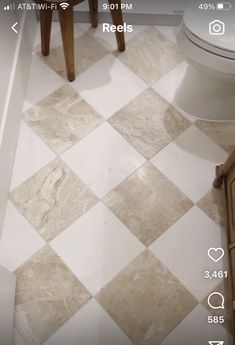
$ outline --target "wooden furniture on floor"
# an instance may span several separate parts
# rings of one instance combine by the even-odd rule
[[[74,6],[86,0],[84,0],[34,0],[37,3],[41,4],[46,3],[50,5],[52,4],[57,7],[59,14],[59,18],[60,22],[63,45],[67,74],[69,81],[73,81],[75,78],[74,46]],[[50,52],[50,39],[51,33],[52,15],[53,9],[45,9],[40,11],[41,37],[41,48],[43,56],[48,56]],[[113,4],[111,11],[112,21],[115,26],[123,25],[123,20],[121,6],[121,0],[107,0],[110,5]],[[89,2],[90,16],[91,24],[94,28],[98,26],[98,0],[88,0]],[[125,44],[124,33],[115,31],[118,48],[121,52],[125,50]],[[70,5],[65,9],[61,8],[59,4],[66,1]]]
[[[235,151],[233,151],[225,162],[225,163],[221,165],[216,167],[216,177],[213,184],[214,188],[220,188],[223,183],[224,187],[226,204],[227,217],[228,243],[229,247],[230,267],[232,285],[233,311],[233,318],[235,322]],[[235,330],[233,326],[234,336],[235,334]],[[235,335],[234,338],[234,345],[235,345]]]

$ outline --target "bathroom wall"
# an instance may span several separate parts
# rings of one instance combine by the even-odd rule
[[[0,70],[1,80],[7,81],[10,79],[10,75],[14,58],[14,54],[16,47],[18,37],[10,28],[14,22],[20,20],[15,13],[11,12],[8,17],[2,10],[0,13],[0,42],[5,42],[6,36],[8,44],[4,44],[4,50],[1,46],[0,55]],[[0,103],[0,127],[2,121],[3,115],[3,111],[6,97],[8,88],[8,83],[5,82],[1,84]]]
[[[133,3],[133,12],[135,13],[150,14],[166,14],[171,15],[177,13],[182,12],[189,2],[189,0],[173,0],[169,1],[165,0],[135,0],[131,1],[127,0],[129,1],[123,1],[124,3],[128,2]]]
[[[133,11],[131,12],[135,13],[140,14],[138,13],[147,14],[173,14],[177,13],[182,12],[185,8],[190,2],[192,0],[137,0],[122,0],[123,3],[132,3],[133,5]],[[82,11],[87,11],[88,7],[87,2],[86,0],[85,2],[77,6],[77,10]],[[103,3],[107,3],[107,0],[101,0],[100,2],[99,0],[99,5],[100,9],[102,9],[102,5]]]
[[[133,10],[124,10],[124,20],[132,24],[167,25],[178,25],[180,22],[185,8],[189,5],[192,0],[138,0],[122,0],[122,3],[133,4]],[[75,20],[78,21],[85,22],[89,21],[88,8],[88,3],[89,2],[85,1],[76,7]],[[110,16],[109,11],[103,12],[102,7],[103,3],[107,3],[107,0],[99,0],[100,22],[110,21]],[[58,20],[57,16],[54,18]]]

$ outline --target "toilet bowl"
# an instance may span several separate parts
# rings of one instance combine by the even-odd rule
[[[204,11],[199,9],[199,4],[193,4],[185,12],[177,37],[177,42],[182,55],[188,63],[188,67],[175,95],[175,102],[177,106],[185,112],[189,114],[203,119],[215,121],[235,121],[235,5],[232,10],[226,11],[212,10]]]

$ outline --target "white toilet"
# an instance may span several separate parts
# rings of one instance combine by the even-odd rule
[[[228,10],[199,10],[199,4],[194,4],[188,8],[185,12],[181,26],[177,36],[177,40],[180,51],[188,63],[188,67],[186,71],[183,79],[176,93],[175,102],[180,109],[191,115],[208,120],[219,121],[235,120],[235,3],[232,9]]]

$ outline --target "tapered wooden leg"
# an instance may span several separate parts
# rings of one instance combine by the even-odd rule
[[[98,25],[98,0],[89,0],[90,17],[90,19],[92,27],[96,28]]]
[[[52,15],[52,10],[48,9],[46,10],[40,10],[40,16],[41,34],[41,47],[42,55],[44,56],[48,56],[50,51],[50,39],[51,33]]]
[[[222,185],[224,181],[224,177],[225,177],[222,170],[223,170],[223,165],[219,166],[217,166],[216,169],[216,177],[213,183],[213,187],[216,188],[220,188]]]
[[[123,25],[123,19],[121,7],[121,0],[109,0],[109,5],[114,4],[119,8],[113,7],[116,9],[112,9],[111,12],[112,19],[114,26]],[[121,51],[121,52],[125,50],[125,41],[124,32],[120,32],[116,31],[116,38],[118,46],[119,51]]]
[[[216,177],[213,183],[213,186],[216,188],[220,188],[225,178],[235,166],[235,149],[229,156],[224,163],[224,164],[221,165],[216,167]]]
[[[74,42],[74,33],[73,12],[73,7],[71,6],[65,10],[61,9],[59,9],[59,15],[61,30],[65,59],[67,71],[68,80],[71,81],[75,80],[75,75]]]

